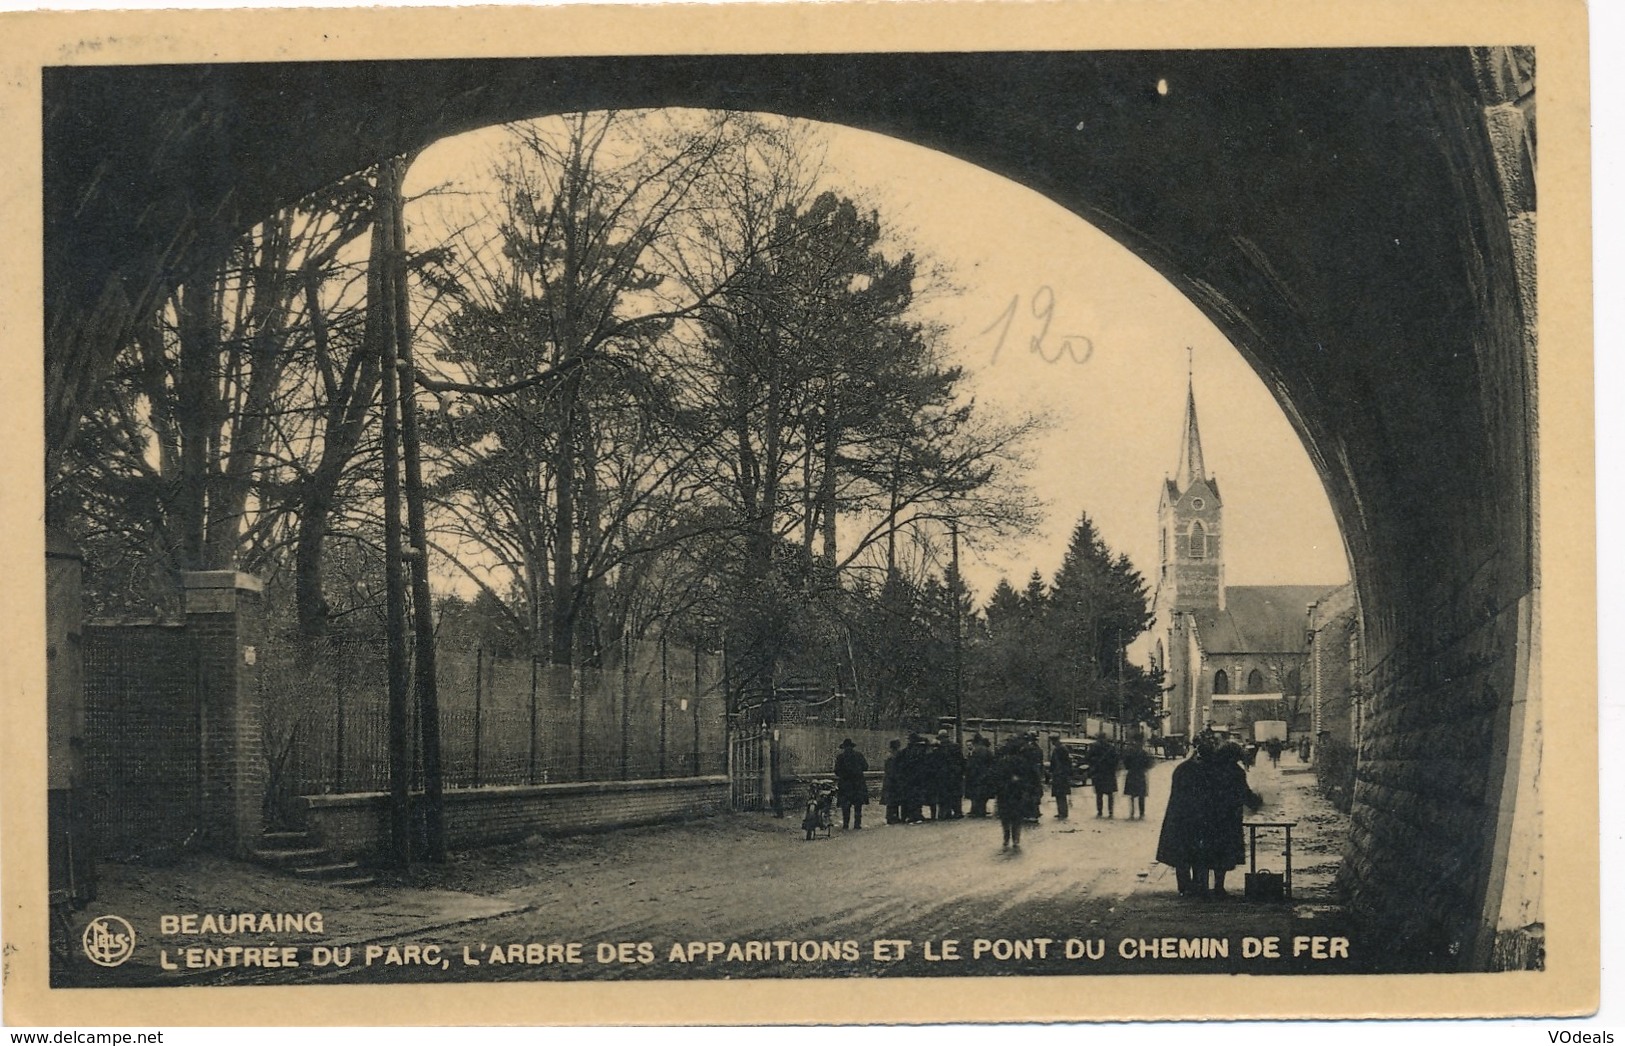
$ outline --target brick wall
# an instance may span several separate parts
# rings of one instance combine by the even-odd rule
[[[242,853],[258,841],[264,800],[266,767],[263,751],[253,641],[258,629],[258,582],[233,570],[187,574],[187,613],[184,621],[98,621],[84,626],[84,769],[82,790],[97,854],[114,857],[151,854],[183,846],[203,847],[226,853]]]
[[[243,854],[256,844],[260,835],[267,782],[259,704],[257,640],[260,622],[261,586],[257,579],[231,570],[190,572],[184,575],[187,630],[198,671],[202,772],[201,808],[207,844],[218,851]]]
[[[577,783],[448,790],[443,797],[447,845],[454,850],[521,840],[535,834],[568,835],[711,816],[727,809],[728,779],[720,775],[695,778]],[[306,826],[320,844],[342,859],[370,858],[382,852],[388,836],[388,797],[384,792],[306,797]]]

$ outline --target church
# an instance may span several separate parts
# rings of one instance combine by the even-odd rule
[[[1189,387],[1177,473],[1163,480],[1157,511],[1160,555],[1153,596],[1150,659],[1164,674],[1164,734],[1189,737],[1209,726],[1242,731],[1257,719],[1296,719],[1309,710],[1304,687],[1309,607],[1334,588],[1326,585],[1226,586],[1224,509],[1217,478],[1206,471],[1192,383]]]

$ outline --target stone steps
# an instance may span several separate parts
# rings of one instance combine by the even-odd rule
[[[303,879],[323,882],[330,885],[357,887],[372,885],[375,879],[364,872],[357,861],[335,861],[330,851],[314,842],[306,831],[265,832],[261,838],[263,846],[253,851],[254,858],[261,863]]]

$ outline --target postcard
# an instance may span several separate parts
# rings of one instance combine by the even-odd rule
[[[5,610],[5,1019],[12,1024],[736,1024],[1578,1015],[1596,1009],[1600,971],[1586,10],[1579,4],[921,3],[114,12],[5,15],[5,526],[17,580]]]

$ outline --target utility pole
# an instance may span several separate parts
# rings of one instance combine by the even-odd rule
[[[953,667],[955,710],[955,743],[963,745],[963,707],[961,595],[962,580],[960,574],[959,543],[957,519],[950,520],[952,581],[949,587],[949,594],[952,601],[953,643]]]
[[[368,332],[380,357],[382,404],[382,435],[388,696],[388,742],[390,790],[389,815],[391,852],[394,865],[405,869],[411,862],[411,836],[407,707],[408,673],[406,646],[406,596],[402,559],[398,345],[395,329],[399,319],[389,277],[389,263],[398,212],[391,202],[398,197],[397,171],[392,161],[386,160],[378,165],[373,250],[369,270]]]
[[[1117,725],[1118,740],[1122,739],[1124,732],[1124,698],[1123,685],[1124,663],[1124,649],[1121,639],[1122,631],[1119,627],[1116,631],[1117,641],[1116,645],[1117,653]]]
[[[391,252],[397,364],[399,370],[401,430],[404,465],[404,492],[409,528],[415,663],[415,689],[422,746],[426,856],[437,863],[445,859],[445,846],[435,640],[428,572],[428,555],[420,445],[415,396],[415,375],[409,307],[402,188],[407,162],[403,157],[390,160],[393,172],[389,202],[393,240]]]

